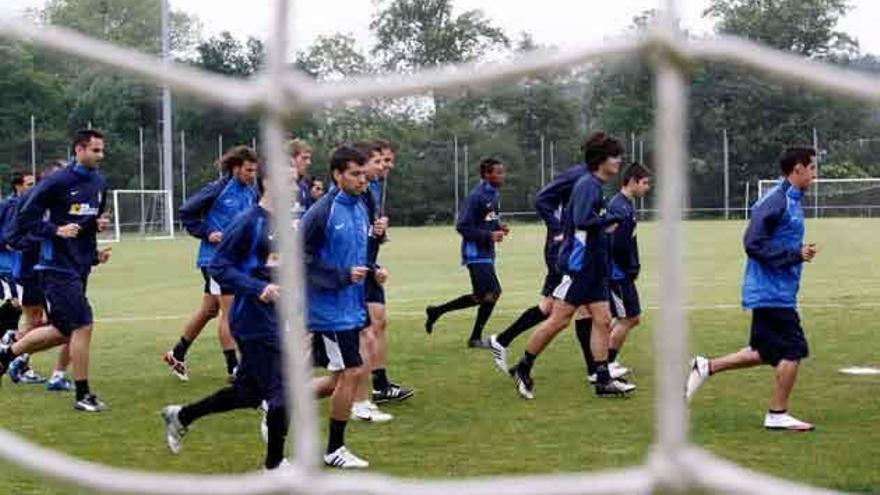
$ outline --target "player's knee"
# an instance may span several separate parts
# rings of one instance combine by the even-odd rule
[[[628,319],[630,326],[630,328],[634,328],[640,324],[641,320],[640,316],[635,316]]]
[[[500,292],[498,293],[488,293],[482,296],[482,303],[495,303],[499,300],[500,296]]]

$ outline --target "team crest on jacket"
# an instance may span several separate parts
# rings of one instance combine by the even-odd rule
[[[70,215],[81,216],[97,216],[99,212],[99,208],[93,207],[88,203],[72,203],[68,212]]]
[[[498,220],[498,216],[497,212],[493,211],[490,211],[486,216],[484,221],[489,222],[495,221]]]

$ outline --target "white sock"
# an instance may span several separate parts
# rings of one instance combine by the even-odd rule
[[[52,373],[52,377],[50,378],[56,379],[60,379],[65,377],[65,371],[63,370],[54,370]]]

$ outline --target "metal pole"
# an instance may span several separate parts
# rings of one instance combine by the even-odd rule
[[[644,164],[644,140],[639,139],[639,161],[643,166]]]
[[[218,152],[217,157],[218,163],[221,158],[222,158],[223,154],[223,138],[222,133],[218,135]],[[218,177],[222,177],[223,173],[222,169],[218,166]]]
[[[544,134],[540,134],[540,182],[542,189],[545,184],[545,138]]]
[[[145,196],[143,191],[145,190],[144,161],[144,132],[143,127],[138,127],[139,145],[139,189],[141,190],[140,197],[140,233],[143,234],[145,229]]]
[[[818,218],[819,214],[819,204],[818,183],[820,167],[819,168],[820,160],[819,143],[817,129],[813,126],[813,147],[816,153],[816,179],[813,183],[814,187],[813,191],[814,213],[814,218]]]
[[[745,219],[749,219],[749,209],[750,183],[747,179],[745,184],[744,203],[744,213]]]
[[[456,222],[458,217],[459,211],[459,164],[458,143],[458,139],[455,135],[453,139],[454,143],[454,193],[455,203],[454,207],[455,215],[455,220]]]
[[[551,181],[555,178],[555,141],[551,141],[549,150],[550,154],[550,177]]]
[[[166,227],[170,236],[174,237],[173,174],[173,156],[172,103],[170,86],[164,85],[163,91],[163,173],[165,193],[166,215]],[[167,0],[161,0],[162,36],[162,51],[163,61],[170,65],[171,57],[170,39],[171,35],[170,16],[170,7]]]
[[[635,133],[631,131],[630,135],[631,145],[631,153],[629,159],[630,162],[635,161],[636,153],[636,146]]]
[[[36,176],[36,148],[35,125],[35,116],[32,114],[30,117],[30,128],[31,150],[31,167],[32,175]]]
[[[730,201],[729,192],[729,146],[727,129],[723,129],[723,152],[724,174],[724,215],[726,220],[730,219],[729,212],[729,199]]]
[[[468,195],[469,187],[469,177],[468,170],[469,166],[468,145],[466,142],[463,149],[463,170],[464,186],[463,193]]]
[[[181,129],[180,134],[180,152],[181,156],[180,160],[181,166],[181,204],[186,200],[187,189],[186,178],[186,148],[185,131]]]
[[[254,151],[256,152],[258,148],[257,147],[257,138],[255,137],[253,137],[251,146]]]

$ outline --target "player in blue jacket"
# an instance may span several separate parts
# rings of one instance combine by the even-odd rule
[[[100,228],[99,218],[103,213],[106,195],[105,182],[97,168],[104,155],[104,139],[100,132],[93,130],[78,131],[73,144],[75,161],[39,183],[31,192],[18,214],[17,220],[20,231],[41,239],[40,259],[36,267],[47,303],[50,326],[35,329],[11,346],[0,349],[0,375],[14,358],[25,353],[32,353],[69,342],[76,394],[74,409],[87,412],[97,412],[107,409],[105,405],[90,389],[88,380],[89,352],[93,322],[92,310],[86,295],[87,280],[93,265],[108,262],[111,248],[98,249],[96,235]]]
[[[494,307],[502,292],[500,283],[495,272],[495,244],[503,241],[509,232],[509,227],[501,222],[499,207],[499,189],[504,185],[505,169],[503,162],[493,158],[486,158],[480,164],[480,172],[481,182],[472,189],[464,201],[456,223],[456,229],[461,236],[461,262],[469,271],[472,288],[471,292],[437,306],[430,305],[426,307],[426,319],[425,328],[428,334],[432,333],[434,325],[441,316],[449,312],[479,306],[473,328],[467,344],[470,348],[486,348],[490,345],[482,339],[482,331],[493,311]]]
[[[292,186],[292,208],[291,213],[294,221],[299,220],[302,216],[315,201],[313,198],[311,188],[312,184],[312,180],[309,174],[309,169],[311,165],[312,155],[312,151],[309,145],[304,141],[300,139],[292,139],[287,144],[287,151],[290,157],[290,166]]]
[[[230,380],[238,363],[234,341],[229,330],[228,313],[233,300],[232,289],[224,287],[211,277],[207,269],[224,234],[225,230],[236,216],[257,202],[257,193],[253,183],[258,164],[258,156],[250,147],[238,146],[229,150],[217,162],[224,176],[206,185],[179,208],[180,219],[187,232],[200,241],[196,265],[201,271],[204,282],[202,299],[200,307],[185,325],[180,338],[174,348],[163,355],[163,360],[177,378],[183,381],[189,380],[186,359],[187,351],[209,321],[221,313],[218,325],[218,335]]]
[[[764,421],[764,428],[777,430],[812,431],[815,425],[796,419],[788,413],[789,397],[796,380],[800,361],[810,354],[797,309],[797,299],[803,263],[812,261],[817,253],[815,244],[803,242],[805,230],[801,199],[816,177],[816,151],[811,148],[789,148],[781,155],[780,166],[783,178],[755,203],[743,241],[747,259],[742,289],[742,306],[753,313],[748,347],[726,356],[711,359],[701,356],[694,357],[687,381],[686,398],[690,401],[698,389],[712,375],[725,371],[767,364],[774,368],[773,392]]]

